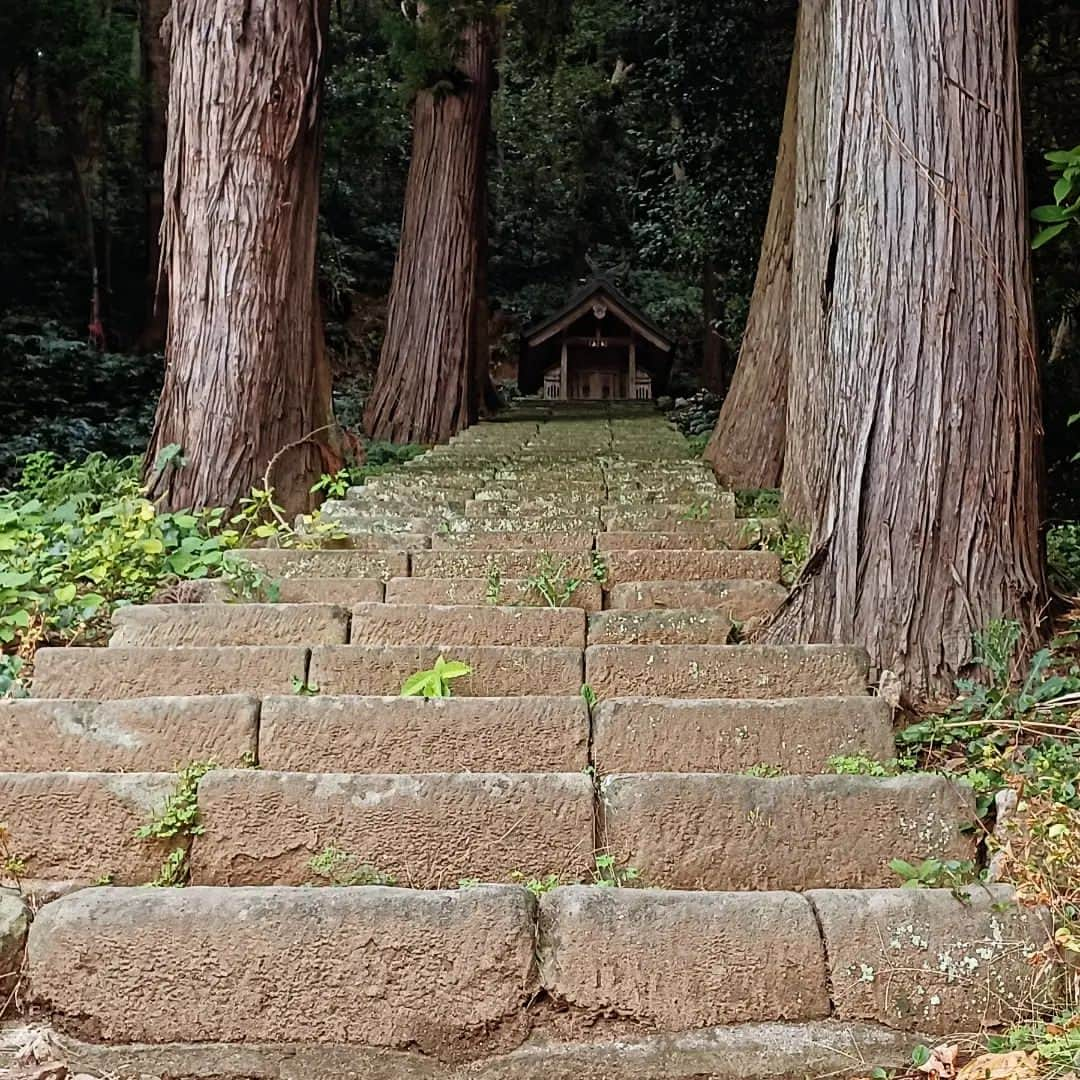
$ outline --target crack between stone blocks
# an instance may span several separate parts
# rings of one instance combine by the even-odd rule
[[[255,699],[254,716],[254,767],[259,769],[261,758],[262,717],[263,701],[262,697]],[[305,681],[307,676],[305,673]]]
[[[829,1018],[833,1017],[836,1012],[831,962],[823,923],[818,909],[811,896],[807,893],[802,893],[802,898],[808,905],[818,930],[819,938],[824,965],[824,973],[826,993],[828,1001]]]

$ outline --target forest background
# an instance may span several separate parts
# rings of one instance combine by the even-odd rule
[[[679,341],[672,391],[690,395],[701,383],[706,353],[720,386],[730,379],[747,313],[771,189],[798,6],[791,0],[518,0],[499,35],[498,76],[489,149],[489,278],[494,352],[516,353],[521,326],[555,308],[594,265],[606,271]],[[137,455],[146,447],[163,370],[164,311],[156,296],[167,69],[158,29],[168,0],[7,0],[0,13],[0,487],[14,479],[18,457],[42,449],[75,461],[91,451]],[[397,6],[381,0],[335,0],[332,6],[319,231],[319,282],[339,420],[357,426],[378,359],[399,229],[409,154],[409,55]],[[1069,418],[1080,411],[1080,243],[1072,231],[1035,253],[1035,291],[1044,386],[1049,524],[1080,518],[1080,476]],[[1075,144],[1080,104],[1080,14],[1072,0],[1025,0],[1022,11],[1025,135],[1029,198],[1033,207],[1051,201],[1045,151]]]

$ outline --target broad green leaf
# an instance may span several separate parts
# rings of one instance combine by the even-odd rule
[[[1039,222],[1048,223],[1055,223],[1068,220],[1071,215],[1067,209],[1059,205],[1048,205],[1035,208],[1032,212],[1032,218]]]
[[[432,673],[429,671],[424,671],[409,677],[403,684],[399,696],[406,697],[422,696],[431,678]]]
[[[1072,181],[1067,177],[1062,177],[1056,183],[1054,187],[1054,198],[1061,205],[1069,195],[1072,189]]]
[[[1033,249],[1038,250],[1069,227],[1070,222],[1062,222],[1062,223],[1048,227],[1037,234],[1032,243]]]
[[[153,555],[162,554],[164,551],[164,545],[160,539],[152,538],[142,542],[142,549],[147,554]]]
[[[17,589],[22,587],[29,583],[34,575],[30,572],[6,571],[8,572],[0,572],[0,588],[12,588]]]
[[[441,674],[444,679],[453,679],[472,674],[472,668],[463,662],[451,661],[445,663],[441,669]]]
[[[75,584],[68,583],[59,587],[54,593],[54,600],[61,605],[65,605],[69,604],[74,600],[77,593],[77,588]]]

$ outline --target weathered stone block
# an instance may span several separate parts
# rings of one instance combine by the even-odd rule
[[[475,578],[393,578],[386,585],[386,602],[397,604],[451,604],[482,605],[488,603],[493,592],[500,605],[525,605],[537,607],[547,607],[546,600],[523,578],[501,578],[493,584],[487,577]],[[599,584],[591,581],[579,585],[570,596],[567,606],[597,612],[602,606],[602,590]]]
[[[513,887],[428,892],[370,887],[311,889],[91,889],[69,895],[43,908],[30,930],[28,951],[31,995],[61,1029],[101,1041],[148,1043],[187,1042],[337,1044],[414,1048],[445,1058],[479,1034],[514,1016],[534,991],[532,902],[525,890]]]
[[[420,605],[374,604],[353,608],[350,643],[356,645],[480,645],[567,646],[583,649],[585,644],[585,613],[579,608],[510,607],[487,605]]]
[[[701,698],[738,698],[757,699],[829,695],[856,695],[866,691],[869,660],[864,650],[854,647],[814,645],[789,646],[645,645],[591,645],[586,652],[586,680],[600,698],[637,696]]]
[[[605,553],[604,558],[608,568],[607,586],[611,588],[623,583],[645,581],[747,579],[778,582],[780,577],[780,561],[776,554],[766,551],[736,551],[641,550],[637,551],[614,551]]]
[[[325,694],[394,695],[411,675],[432,668],[440,653],[448,660],[462,661],[472,667],[472,674],[453,680],[453,693],[458,696],[485,697],[549,695],[570,695],[580,692],[582,680],[582,650],[574,648],[536,648],[509,646],[450,645],[445,647],[423,646],[375,646],[352,645],[317,647],[312,653],[309,679]]]
[[[75,882],[84,884],[108,876],[119,884],[144,884],[155,878],[168,847],[136,838],[135,831],[160,809],[174,789],[176,777],[171,774],[50,773],[0,773],[0,820],[10,827],[12,849],[26,861],[26,879],[38,882]]]
[[[18,981],[22,966],[25,941],[30,921],[30,912],[18,894],[0,889],[0,1016],[5,1012],[5,1006],[11,1004],[11,996]]]
[[[302,647],[276,646],[224,646],[218,647],[162,648],[123,647],[101,648],[48,648],[39,650],[35,659],[34,693],[36,697],[103,700],[145,697],[239,694],[259,695],[291,692],[291,677],[303,677],[309,651]]]
[[[775,582],[745,580],[688,582],[672,581],[642,581],[617,584],[610,591],[610,608],[622,610],[646,610],[656,608],[672,608],[684,610],[712,609],[725,612],[732,618],[743,622],[762,619],[772,614],[786,599],[789,590]]]
[[[578,553],[591,549],[594,541],[594,531],[538,531],[519,527],[511,531],[473,531],[433,535],[431,549],[438,551],[481,550],[535,550],[552,553]]]
[[[590,615],[588,625],[588,644],[593,645],[628,645],[643,644],[666,645],[721,645],[727,643],[732,627],[732,621],[725,612],[668,609],[657,611],[607,611]]]
[[[841,755],[864,755],[877,760],[888,760],[895,756],[890,708],[879,699],[868,697],[822,697],[765,701],[626,698],[599,702],[593,712],[593,752],[596,769],[603,774],[651,772],[691,773],[696,772],[737,773],[762,765],[801,775],[828,771],[829,759]]]
[[[743,550],[757,543],[761,536],[760,528],[738,522],[720,521],[702,526],[701,523],[679,523],[685,527],[676,530],[672,527],[674,523],[640,518],[627,520],[628,529],[620,528],[620,518],[616,516],[610,531],[597,533],[595,546],[602,551],[682,550]]]
[[[844,1080],[867,1077],[867,1062],[900,1072],[911,1064],[912,1036],[877,1026],[819,1021],[800,1024],[739,1024],[677,1034],[635,1035],[601,1039],[594,1035],[578,1043],[543,1043],[530,1045],[490,1060],[468,1074],[469,1080],[693,1080],[806,1080],[810,1077]],[[281,1073],[280,1080],[309,1080],[307,1076]],[[332,1080],[337,1074],[328,1073],[317,1080]]]
[[[200,784],[199,802],[204,832],[193,842],[192,879],[196,884],[245,885],[318,883],[309,861],[329,844],[412,887],[437,888],[456,884],[461,879],[506,880],[515,869],[531,874],[564,873],[571,881],[587,871],[593,844],[593,804],[590,778],[583,774],[443,774],[367,776],[238,770],[212,772]]]
[[[383,580],[359,578],[311,578],[298,577],[281,579],[277,582],[279,593],[279,603],[332,603],[350,606],[361,603],[382,602],[385,588]]]
[[[574,577],[589,579],[592,573],[592,554],[587,551],[576,553],[515,550],[438,551],[418,552],[412,556],[412,576],[420,578],[490,578],[494,573],[509,578],[526,578],[537,574],[547,566],[552,574],[563,579]]]
[[[890,859],[973,859],[975,807],[972,791],[938,776],[916,775],[885,779],[856,776],[815,776],[768,778],[723,774],[683,775],[659,773],[609,777],[601,787],[603,842],[627,864],[639,868],[646,883],[674,888],[753,890],[887,887],[898,880],[889,866]]]
[[[319,604],[246,603],[242,604],[183,604],[131,606],[119,609],[114,613],[111,646],[154,647],[209,647],[231,645],[269,646],[282,645],[345,644],[348,639],[349,611],[344,607]]]
[[[1048,966],[1032,963],[1032,957],[1047,945],[1051,933],[1049,921],[1041,911],[1019,907],[1009,886],[972,886],[961,903],[949,889],[890,889],[875,891],[820,891],[807,894],[818,914],[825,941],[833,989],[834,1008],[837,1018],[881,1021],[891,1027],[937,1035],[991,1028],[1029,1014],[1052,987]]]
[[[234,552],[232,557],[243,560],[259,568],[271,576],[281,578],[307,578],[334,577],[373,578],[384,581],[392,576],[406,576],[409,571],[409,555],[399,552],[365,552],[353,550],[248,549]]]
[[[0,770],[7,772],[48,772],[54,770],[97,772],[166,772],[193,760],[212,760],[225,765],[237,765],[257,750],[257,699],[240,696],[149,698],[103,702],[38,700],[0,700]]]
[[[555,999],[593,1015],[618,1015],[661,1030],[674,1031],[752,1021],[821,1019],[830,1012],[824,953],[812,909],[805,899],[793,893],[703,893],[585,887],[555,889],[541,899],[539,953],[542,984]]]

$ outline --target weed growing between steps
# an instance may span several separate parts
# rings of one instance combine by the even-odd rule
[[[426,452],[430,448],[417,444],[395,444],[377,440],[364,440],[364,463],[347,466],[332,474],[323,474],[311,490],[316,493],[324,493],[328,499],[342,499],[346,497],[350,488],[361,486],[370,478],[385,475]]]
[[[176,887],[186,885],[189,875],[188,855],[190,840],[204,831],[199,819],[198,794],[199,781],[217,765],[213,762],[193,762],[179,771],[175,788],[162,807],[150,821],[136,830],[136,838],[152,841],[171,842],[175,844],[164,860],[157,876],[150,884],[156,887]]]
[[[576,576],[568,575],[566,571],[567,563],[565,559],[558,562],[550,555],[544,555],[539,559],[536,571],[526,579],[526,588],[541,597],[547,606],[554,609],[567,607],[580,587],[584,584],[584,580]],[[489,571],[489,591],[491,586],[491,571]],[[498,575],[498,571],[493,569],[494,574]]]
[[[21,882],[27,871],[26,856],[17,852],[13,845],[13,840],[8,826],[0,821],[0,887],[7,888],[13,888],[17,893],[22,891]]]
[[[473,670],[468,664],[460,661],[447,661],[441,654],[432,669],[418,672],[406,679],[402,686],[400,693],[400,697],[448,698],[453,695],[452,684],[454,680],[470,675]]]
[[[333,843],[329,843],[316,855],[310,860],[308,866],[313,875],[325,885],[339,887],[394,886],[397,882],[394,876],[380,871],[372,865],[363,862],[356,856],[339,848]]]

